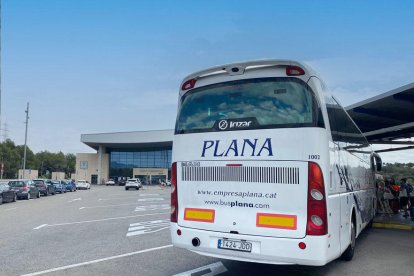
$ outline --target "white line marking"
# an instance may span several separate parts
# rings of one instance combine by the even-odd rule
[[[159,227],[165,227],[163,226],[169,225],[169,221],[168,223],[161,223],[148,226],[143,225],[139,226],[129,227],[128,231],[135,231],[145,229],[147,229]]]
[[[170,220],[168,219],[165,219],[161,220],[147,221],[143,222],[135,223],[130,224],[130,226],[126,235],[127,237],[132,236],[144,234],[153,233],[169,228]]]
[[[88,209],[101,208],[114,207],[121,206],[136,205],[136,203],[131,203],[133,204],[124,204],[112,205],[108,205],[94,206],[84,207],[80,207],[79,210],[84,209]]]
[[[169,227],[164,227],[159,229],[153,230],[145,230],[130,232],[128,232],[126,236],[128,237],[131,236],[139,235],[143,234],[154,233],[162,230],[167,229],[170,227],[168,226]]]
[[[44,227],[48,225],[49,224],[43,224],[38,226],[34,228],[33,229],[33,230],[37,230]]]
[[[150,214],[134,215],[130,216],[118,217],[109,218],[93,220],[85,221],[71,222],[67,223],[53,224],[48,224],[44,227],[64,226],[67,225],[77,224],[81,224],[88,223],[105,221],[112,220],[124,219],[136,217],[140,217],[156,215],[165,215],[170,213],[152,213]]]
[[[98,201],[103,201],[112,200],[116,200],[131,199],[137,199],[137,197],[118,197],[116,198],[99,198]]]
[[[149,221],[145,222],[133,223],[129,225],[131,226],[146,225],[158,224],[159,223],[164,223],[168,222],[169,224],[170,220],[169,219],[165,219],[163,220]]]
[[[161,194],[140,194],[139,196],[143,197],[148,196],[158,196]]]
[[[138,199],[139,202],[156,201],[162,201],[165,199],[163,198],[144,198],[142,199]]]
[[[172,243],[168,245],[163,246],[132,252],[113,256],[94,260],[81,263],[74,264],[50,269],[31,273],[22,275],[23,276],[32,276],[44,274],[57,271],[60,271],[73,268],[87,265],[101,262],[120,258],[127,257],[140,254],[154,251],[172,247]]]
[[[206,272],[205,274],[198,274],[196,275],[208,276],[212,276],[217,275],[222,273],[227,272],[227,271],[226,267],[221,263],[223,262],[218,262],[198,268],[190,271],[182,272],[183,273],[172,275],[175,276],[189,276],[194,274],[197,272],[207,271]]]
[[[135,212],[143,211],[156,210],[166,209],[170,209],[170,204],[163,204],[159,205],[144,205],[138,206],[135,208]]]
[[[74,199],[70,201],[67,202],[69,203],[76,201],[79,201],[83,199],[81,198],[78,198]]]
[[[14,208],[5,209],[4,211],[9,211],[13,210],[18,209],[18,207],[14,207]]]

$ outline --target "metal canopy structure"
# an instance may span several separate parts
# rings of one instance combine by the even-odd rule
[[[391,149],[376,151],[380,152],[410,149],[414,148],[414,142],[410,141],[395,141],[395,140],[414,137],[414,82],[390,91],[360,102],[352,105],[345,108],[351,117],[371,144],[379,144],[406,145],[406,147],[395,148]]]

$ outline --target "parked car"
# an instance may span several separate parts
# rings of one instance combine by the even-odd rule
[[[166,186],[171,186],[171,181],[169,180],[166,181]]]
[[[110,179],[107,181],[106,182],[107,187],[109,185],[115,185],[115,181],[112,179]]]
[[[2,182],[1,184],[0,182],[0,204],[7,202],[15,202],[17,198],[16,192],[13,189],[12,191],[10,187],[6,182]]]
[[[33,182],[34,182],[36,187],[37,187],[42,195],[46,196],[50,195],[54,195],[56,194],[56,190],[54,185],[50,183],[47,182],[47,180],[41,179],[34,179]]]
[[[126,180],[122,179],[118,181],[118,185],[121,186],[125,186],[126,182]]]
[[[86,189],[84,190],[90,189],[90,183],[88,181],[84,180],[78,180],[76,184],[77,189]]]
[[[68,191],[73,192],[77,190],[77,188],[75,184],[72,180],[69,180],[65,181],[66,185],[65,183],[66,191]]]
[[[139,190],[142,186],[140,179],[134,178],[130,178],[132,179],[128,179],[125,185],[125,190],[128,190],[130,188],[136,188],[134,189]]]
[[[50,182],[54,185],[56,192],[57,193],[66,193],[66,183],[58,180],[54,180]]]
[[[10,180],[8,184],[11,188],[11,190],[15,191],[18,199],[24,198],[28,200],[31,198],[40,198],[40,193],[39,189],[35,186],[35,183],[31,180],[12,180],[11,182]]]

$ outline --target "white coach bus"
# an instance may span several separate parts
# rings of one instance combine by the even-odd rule
[[[353,258],[356,239],[363,229],[372,222],[375,213],[376,201],[374,177],[375,171],[381,169],[381,160],[372,150],[366,139],[345,111],[327,91],[322,80],[306,65],[291,60],[265,60],[224,65],[198,72],[185,78],[181,86],[173,147],[171,211],[171,233],[173,245],[204,255],[235,260],[275,264],[323,265],[341,256],[345,261]]]

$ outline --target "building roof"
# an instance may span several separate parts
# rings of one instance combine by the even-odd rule
[[[370,143],[379,143],[392,141],[398,139],[414,137],[414,82],[406,85],[390,91],[365,100],[346,107],[347,112],[358,126],[362,132],[367,138]]]
[[[89,134],[81,134],[81,142],[98,151],[99,146],[101,145],[108,149],[119,148],[123,148],[127,149],[134,148],[134,149],[139,148],[146,149],[144,148],[167,147],[172,147],[172,142],[173,138],[174,130],[156,130],[152,131],[144,131],[122,132],[109,133]]]

